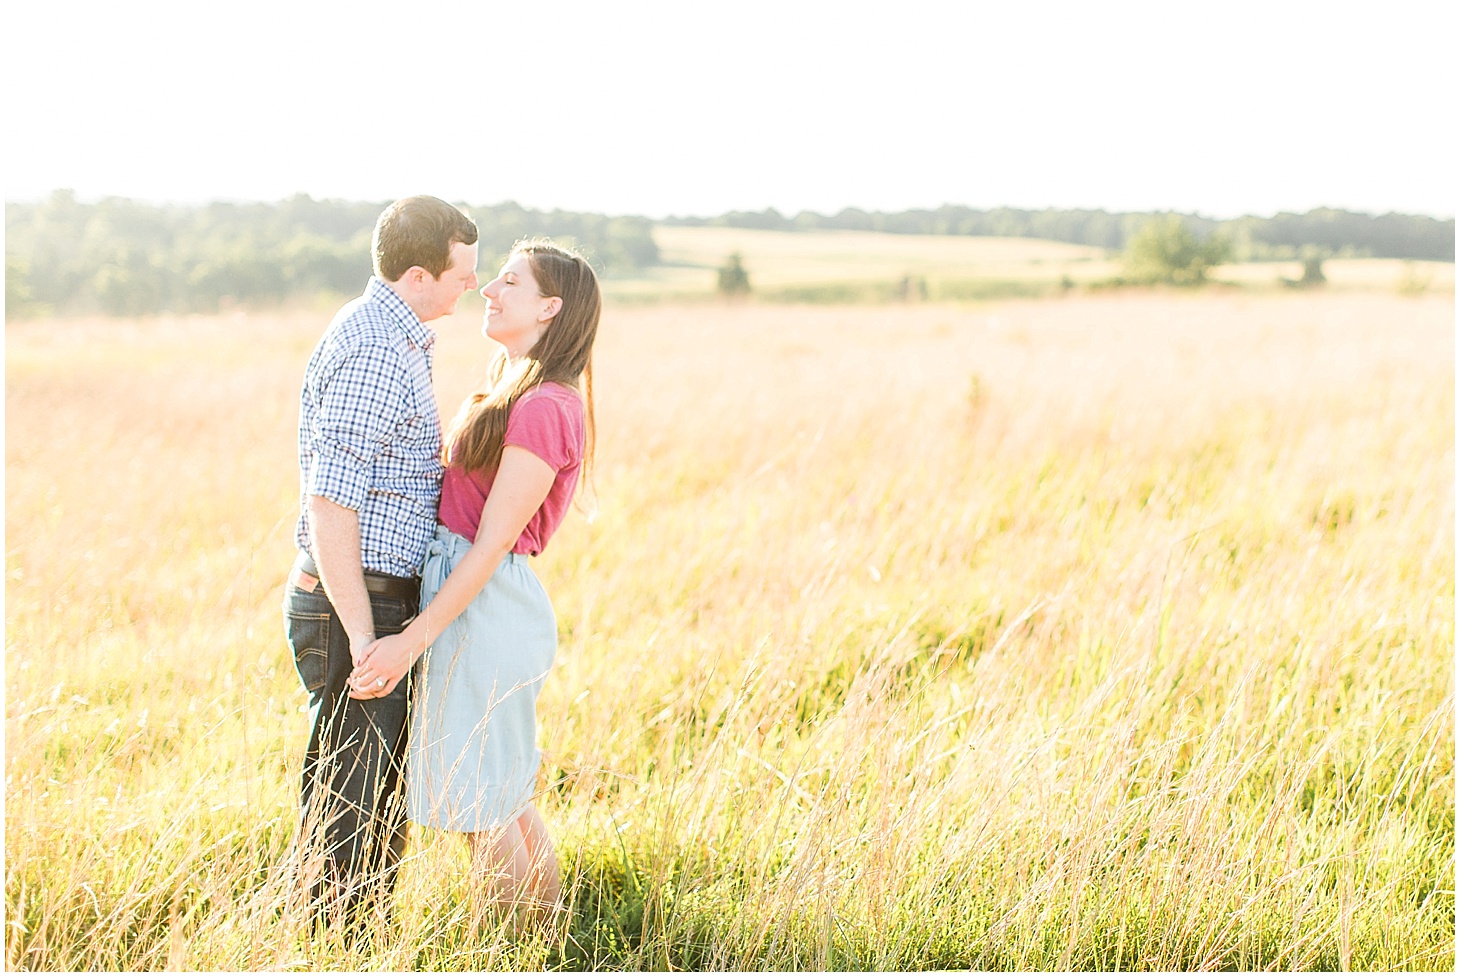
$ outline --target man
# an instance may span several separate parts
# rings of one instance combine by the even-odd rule
[[[441,478],[441,427],[431,381],[433,332],[423,324],[452,312],[463,292],[476,287],[477,230],[471,219],[437,197],[419,196],[396,201],[379,216],[373,235],[373,275],[362,295],[339,310],[309,359],[301,394],[299,428],[301,511],[295,534],[301,552],[290,573],[285,605],[286,634],[310,702],[312,728],[305,758],[301,800],[300,867],[318,911],[358,933],[367,907],[388,905],[406,838],[402,770],[406,741],[409,682],[383,683],[365,698],[351,698],[347,680],[355,660],[378,635],[399,632],[419,608],[419,569],[434,533]]]

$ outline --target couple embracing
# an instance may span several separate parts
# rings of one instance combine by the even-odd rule
[[[549,913],[560,904],[559,870],[545,826],[532,801],[538,765],[535,702],[557,648],[552,605],[527,560],[542,551],[567,510],[593,450],[591,355],[602,305],[596,277],[582,256],[544,242],[518,243],[496,277],[480,289],[488,304],[483,332],[501,347],[482,388],[463,403],[443,436],[431,380],[435,334],[425,324],[452,312],[464,291],[477,287],[477,227],[463,212],[433,196],[398,200],[380,215],[373,234],[373,273],[363,294],[338,312],[310,357],[301,394],[299,428],[301,511],[284,607],[287,637],[309,699],[312,726],[303,769],[299,863],[317,913],[333,928],[357,935],[374,909],[387,916],[410,821],[463,835],[471,851],[473,908]]]

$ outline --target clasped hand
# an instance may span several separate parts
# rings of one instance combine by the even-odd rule
[[[350,698],[362,700],[388,696],[410,669],[414,659],[410,641],[403,635],[389,635],[380,638],[368,645],[356,658],[355,665],[347,681]]]

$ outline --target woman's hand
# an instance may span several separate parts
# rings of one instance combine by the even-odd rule
[[[373,642],[365,649],[347,681],[350,698],[363,700],[388,696],[410,669],[418,653],[416,643],[406,633],[383,637]]]

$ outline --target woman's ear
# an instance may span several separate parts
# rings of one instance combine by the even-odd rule
[[[547,322],[554,318],[562,308],[562,298],[558,296],[551,296],[546,298],[544,303],[543,310],[539,317],[539,322]]]

